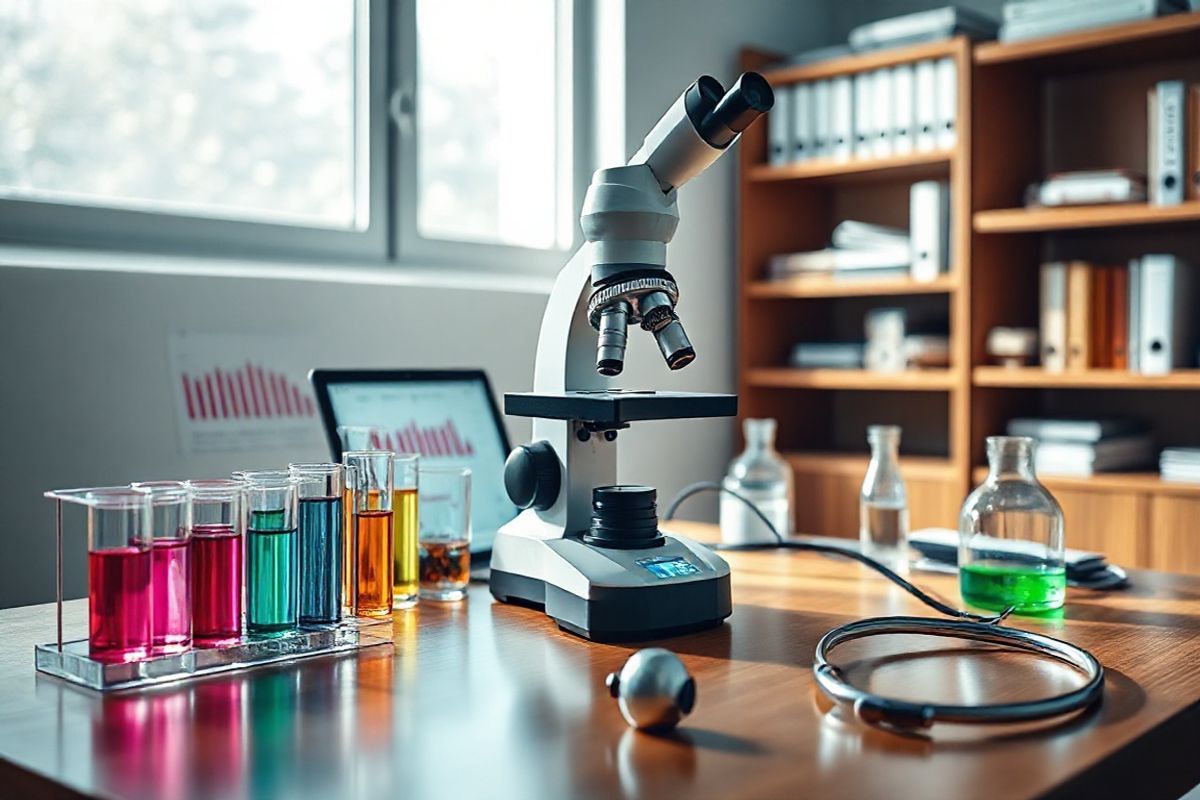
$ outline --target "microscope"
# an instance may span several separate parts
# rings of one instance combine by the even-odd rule
[[[595,171],[583,204],[581,226],[587,242],[559,272],[548,300],[537,345],[533,392],[505,394],[505,414],[532,417],[533,441],[515,449],[505,462],[504,481],[510,499],[523,511],[499,531],[492,551],[490,588],[497,600],[539,607],[565,630],[599,642],[659,638],[718,625],[732,613],[729,566],[705,545],[659,531],[655,488],[616,483],[616,443],[620,432],[639,421],[736,415],[736,395],[617,389],[611,383],[623,370],[629,325],[636,325],[653,335],[669,370],[682,369],[697,357],[676,312],[680,289],[666,266],[667,246],[679,222],[677,189],[715,162],[773,102],[773,92],[764,77],[748,71],[726,92],[716,79],[704,75],[689,86],[654,127],[627,165]]]

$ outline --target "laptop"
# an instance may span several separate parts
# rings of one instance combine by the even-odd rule
[[[369,426],[368,444],[377,448],[420,453],[422,464],[469,466],[472,474],[472,579],[486,579],[493,541],[499,528],[514,518],[519,511],[509,500],[503,482],[503,466],[511,447],[486,373],[481,370],[359,370],[315,369],[308,375],[315,391],[327,440],[335,461],[341,461],[343,454],[339,426]]]

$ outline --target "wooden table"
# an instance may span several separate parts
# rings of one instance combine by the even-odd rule
[[[1099,796],[1176,797],[1200,781],[1200,659],[1200,578],[1135,572],[1133,589],[1111,595],[1071,590],[1065,621],[1015,621],[1091,648],[1109,671],[1104,705],[1064,724],[964,730],[943,725],[925,737],[899,737],[849,721],[815,693],[810,669],[815,642],[828,628],[865,615],[926,612],[903,592],[859,566],[805,553],[733,554],[735,615],[719,629],[669,640],[699,682],[697,709],[674,736],[654,737],[629,730],[603,687],[604,676],[621,665],[634,647],[591,644],[563,633],[536,611],[494,604],[484,586],[473,586],[467,603],[453,606],[430,604],[396,615],[395,651],[382,647],[347,657],[318,659],[147,692],[100,696],[34,673],[31,647],[54,636],[53,605],[0,611],[0,797],[97,795],[164,800],[185,797],[341,798],[732,797],[948,797]],[[854,643],[839,658],[858,682],[913,697],[983,700],[1032,695],[1078,679],[1043,660],[942,641],[895,636],[892,641]],[[953,579],[918,573],[919,582],[958,602]],[[85,601],[68,604],[68,633],[84,630]]]

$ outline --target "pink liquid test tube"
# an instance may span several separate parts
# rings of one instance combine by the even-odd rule
[[[89,656],[97,660],[107,662],[127,662],[145,659],[151,650],[151,540],[149,495],[129,489],[102,489],[87,494],[89,630]]]
[[[152,650],[155,655],[178,653],[190,648],[192,641],[192,619],[189,532],[186,520],[188,493],[184,483],[173,481],[151,481],[131,484],[133,489],[150,494],[151,500],[151,537]]]
[[[195,646],[206,647],[218,646],[238,641],[241,635],[243,603],[243,543],[246,523],[244,487],[240,482],[233,480],[199,480],[186,482],[189,497],[187,520],[191,577],[193,642]]]

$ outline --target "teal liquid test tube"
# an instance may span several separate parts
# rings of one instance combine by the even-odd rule
[[[341,616],[343,556],[343,505],[346,482],[343,465],[334,463],[290,464],[289,471],[297,483],[298,501],[298,532],[300,556],[300,622],[307,624],[325,624],[338,622]]]
[[[243,472],[248,514],[246,542],[246,627],[249,634],[281,634],[297,627],[299,613],[299,557],[297,527],[297,485],[287,472],[281,471]]]

